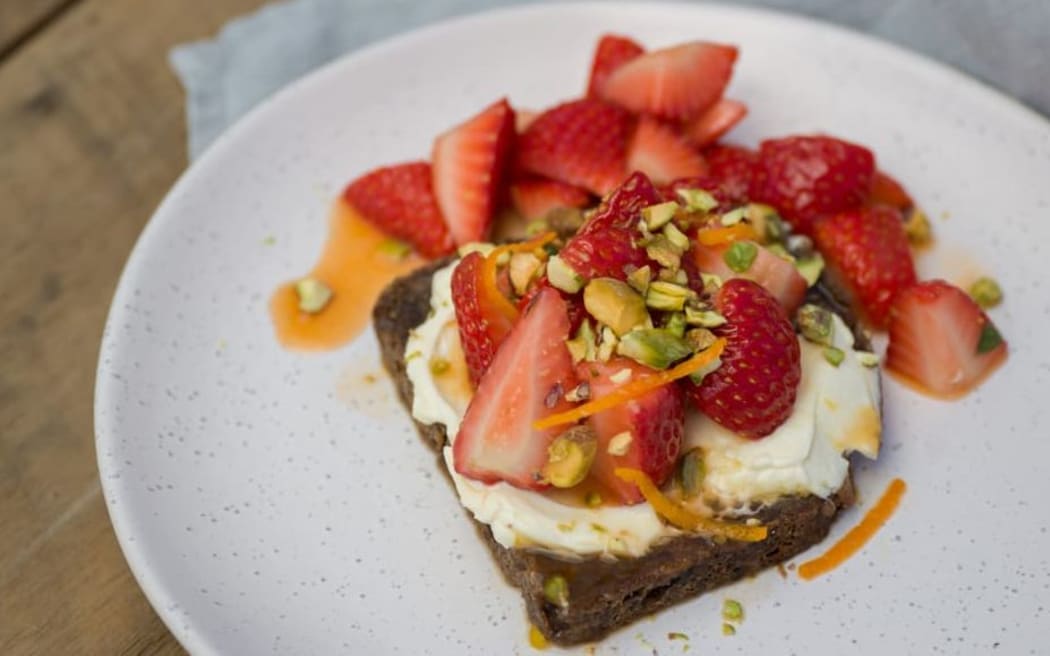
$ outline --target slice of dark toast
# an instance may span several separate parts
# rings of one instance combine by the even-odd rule
[[[641,557],[609,559],[593,557],[570,561],[543,552],[504,547],[495,541],[488,526],[472,519],[489,546],[506,579],[522,591],[530,621],[552,642],[567,645],[596,641],[607,633],[676,603],[756,573],[791,558],[824,539],[837,514],[855,501],[852,480],[849,475],[839,491],[827,500],[813,495],[786,497],[760,510],[755,516],[768,527],[768,539],[755,543],[730,541],[718,542],[700,535],[680,536],[656,545]],[[432,273],[448,264],[447,260],[431,264],[390,284],[382,294],[373,312],[375,330],[380,343],[384,365],[395,380],[403,403],[410,409],[414,392],[405,370],[404,351],[410,330],[424,322],[429,312]],[[547,602],[542,589],[547,576],[563,575],[569,583],[569,603],[565,608]],[[448,475],[440,452],[447,439],[442,425],[425,425],[415,422],[426,443],[436,451],[438,467]],[[810,299],[825,305],[835,302],[830,296]]]

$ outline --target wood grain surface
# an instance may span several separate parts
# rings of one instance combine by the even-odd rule
[[[0,654],[168,654],[182,651],[144,599],[119,551],[101,497],[95,461],[92,406],[94,376],[101,331],[118,275],[134,241],[153,209],[186,165],[183,92],[167,64],[167,53],[174,44],[210,36],[227,20],[263,4],[262,0],[181,0],[177,2],[144,2],[140,0],[0,0],[0,528]]]

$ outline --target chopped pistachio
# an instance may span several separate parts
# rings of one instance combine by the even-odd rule
[[[845,357],[844,351],[836,347],[828,346],[823,349],[823,355],[826,361],[827,361],[835,367],[838,367],[843,361]]]
[[[603,327],[601,333],[601,341],[597,351],[597,359],[603,362],[607,362],[615,351],[619,343],[619,340],[615,333],[608,327]]]
[[[563,608],[568,607],[569,601],[569,586],[567,581],[563,575],[554,575],[549,577],[544,581],[543,590],[545,599],[550,603]]]
[[[547,232],[550,228],[547,222],[543,219],[535,219],[526,224],[525,229],[526,235],[532,237]]]
[[[734,271],[738,273],[746,272],[752,265],[758,254],[758,248],[754,243],[746,241],[737,241],[732,243],[724,253],[723,258],[726,264]]]
[[[573,295],[581,290],[587,281],[581,276],[567,263],[557,255],[553,255],[549,260],[547,266],[547,276],[551,285],[562,291]]]
[[[309,276],[296,282],[295,289],[298,299],[298,306],[301,311],[310,314],[317,314],[326,307],[333,295],[332,291],[323,281]]]
[[[591,490],[586,493],[584,499],[585,506],[593,508],[602,505],[602,497],[598,492]]]
[[[645,247],[648,257],[665,267],[675,269],[679,267],[681,262],[682,251],[676,246],[664,234],[660,234],[654,236]]]
[[[924,212],[915,207],[905,218],[904,225],[905,233],[909,241],[912,245],[919,246],[924,245],[931,241],[932,237],[932,231],[930,223]]]
[[[627,277],[627,283],[636,291],[641,294],[645,294],[652,279],[652,270],[649,265],[645,265],[629,273]]]
[[[664,281],[654,281],[650,285],[645,298],[645,305],[654,309],[666,311],[682,311],[686,301],[695,296],[695,292],[687,287]]]
[[[394,260],[402,260],[410,254],[412,247],[409,243],[393,238],[386,238],[380,242],[377,248],[380,253]]]
[[[684,269],[677,269],[672,276],[670,281],[680,285],[688,285],[689,281],[688,275]]]
[[[738,601],[731,599],[725,599],[723,604],[722,615],[724,620],[738,622],[742,620],[744,614],[742,605]]]
[[[814,286],[819,279],[825,267],[825,261],[822,255],[818,252],[814,252],[806,257],[799,259],[794,263],[797,271],[806,281],[808,286]]]
[[[583,381],[568,391],[565,395],[565,400],[573,403],[583,401],[585,401],[590,398],[590,385],[588,381]]]
[[[776,255],[789,262],[794,263],[796,259],[781,242],[774,242],[776,243],[771,243],[765,246],[766,249]]]
[[[1003,338],[994,325],[990,321],[984,325],[981,331],[977,346],[977,353],[980,354],[988,353],[996,348],[1003,342]]]
[[[645,221],[647,228],[652,231],[657,230],[667,224],[673,219],[678,208],[678,204],[673,201],[669,201],[646,207],[641,210],[642,217]]]
[[[689,639],[688,635],[680,632],[669,632],[667,635],[668,640],[675,640],[688,641]]]
[[[690,245],[689,238],[673,223],[669,223],[663,227],[663,234],[674,247],[678,250],[680,254],[688,250]]]
[[[698,448],[694,448],[683,454],[680,460],[677,475],[677,479],[684,499],[694,499],[702,490],[702,484],[706,471],[702,451]]]
[[[694,351],[697,352],[707,349],[717,340],[717,336],[711,331],[705,328],[694,328],[687,331],[684,336],[687,341],[692,345]]]
[[[722,215],[721,218],[721,224],[728,227],[739,223],[747,217],[747,208],[742,206]]]
[[[676,192],[679,197],[684,202],[688,209],[706,212],[711,210],[718,206],[719,203],[715,197],[703,189],[677,189]]]
[[[524,295],[529,285],[537,273],[542,263],[538,257],[530,252],[515,253],[511,256],[508,269],[511,282],[516,293],[520,295]]]
[[[438,357],[432,357],[429,363],[429,368],[431,373],[436,376],[446,373],[451,367],[451,363],[446,359]]]
[[[706,292],[712,293],[718,290],[723,285],[723,279],[719,276],[715,274],[701,272],[701,278]]]
[[[735,627],[731,624],[727,623],[723,623],[722,627],[722,631],[723,635],[727,636],[731,636],[735,635],[736,631]]]
[[[578,208],[564,207],[556,207],[549,211],[544,218],[550,227],[551,230],[562,236],[574,235],[585,222],[584,212]]]
[[[832,313],[825,308],[812,304],[805,304],[796,311],[796,321],[804,338],[814,343],[827,346],[831,346],[834,326]]]
[[[674,312],[667,315],[667,316],[662,327],[673,334],[678,337],[683,337],[687,326],[684,313],[680,312]]]
[[[457,252],[460,257],[465,257],[473,252],[479,252],[481,255],[486,256],[496,247],[491,243],[471,242],[460,246],[457,250]]]
[[[544,480],[559,488],[569,488],[578,484],[588,475],[597,449],[597,437],[593,429],[586,425],[571,427],[555,439],[548,448],[548,459],[541,471]]]
[[[989,277],[981,277],[972,284],[969,289],[969,294],[979,306],[986,309],[998,305],[1002,299],[1002,290],[998,283],[993,279]]]
[[[262,244],[266,246],[273,246],[276,242],[276,237],[272,235],[268,235],[262,239]]]
[[[866,351],[856,351],[855,353],[858,360],[863,366],[871,368],[876,367],[879,362],[878,356],[874,353]]]
[[[700,385],[706,376],[712,373],[722,366],[722,362],[721,358],[716,358],[700,369],[688,375],[691,381],[695,385]]]
[[[565,341],[575,364],[583,360],[592,361],[596,358],[596,335],[591,326],[590,320],[585,318],[581,323],[574,338]]]
[[[645,299],[627,284],[614,278],[596,278],[588,283],[584,289],[583,298],[585,308],[590,315],[611,329],[620,336],[639,326],[644,325],[648,317]]]
[[[629,431],[624,431],[615,435],[611,438],[607,447],[607,451],[610,455],[621,456],[625,455],[628,451],[633,440],[633,434]]]
[[[625,367],[610,376],[610,381],[618,385],[625,383],[630,380],[633,374],[632,370]]]
[[[783,240],[789,232],[788,226],[783,221],[775,209],[768,205],[757,203],[751,203],[746,206],[747,212],[747,218],[766,242],[777,242]]]
[[[656,369],[665,369],[673,363],[694,353],[692,347],[684,338],[678,337],[663,329],[643,329],[634,330],[624,335],[615,350],[619,354]]]
[[[694,326],[699,326],[707,328],[711,328],[724,325],[727,321],[725,317],[714,310],[698,309],[689,306],[685,306],[685,316],[687,324]]]

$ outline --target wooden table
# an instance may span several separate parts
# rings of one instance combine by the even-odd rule
[[[0,0],[0,654],[168,654],[182,651],[143,597],[120,553],[101,496],[95,460],[92,407],[94,376],[103,324],[118,275],[134,241],[156,205],[186,165],[183,92],[167,63],[167,53],[174,44],[211,36],[226,20],[262,5],[263,0],[180,0],[174,3],[137,0]]]

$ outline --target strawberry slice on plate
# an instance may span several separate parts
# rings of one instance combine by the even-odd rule
[[[520,136],[518,144],[518,166],[524,171],[554,179],[583,188],[600,195],[609,191],[622,181],[625,175],[626,149],[634,119],[623,109],[596,99],[582,99],[561,104],[539,115]]]
[[[425,257],[434,258],[449,254],[454,250],[455,245],[434,196],[431,184],[431,166],[426,162],[411,162],[373,170],[350,183],[343,192],[343,198],[364,218],[390,236],[411,243],[416,250]]]
[[[988,317],[968,294],[942,279],[919,283],[899,293],[890,311],[889,336],[886,363],[888,369],[916,383],[933,394],[948,398],[960,396],[976,386],[1007,358],[1007,344]]]
[[[683,132],[695,147],[703,147],[715,142],[746,117],[748,110],[747,106],[742,102],[730,99],[722,98],[694,119],[684,125]]]
[[[789,417],[792,412],[801,376],[801,355],[798,339],[785,311],[771,294],[755,282],[743,278],[726,281],[715,298],[716,309],[728,320],[725,325],[715,329],[716,334],[727,339],[727,344],[721,356],[721,366],[705,377],[699,386],[684,382],[686,390],[698,408],[716,422],[742,436],[751,439],[758,439],[772,432]]]
[[[668,120],[681,121],[696,117],[714,104],[722,95],[732,73],[732,69],[738,53],[736,47],[706,42],[692,42],[643,54],[621,66],[608,76],[601,88],[601,97],[638,114],[651,114]]]
[[[494,295],[501,293],[497,286],[485,283],[482,278],[485,257],[476,251],[464,257],[452,272],[451,289],[460,338],[471,380],[476,385],[490,365],[499,346],[509,333],[516,318],[502,310],[503,306]]]
[[[685,139],[675,128],[649,116],[643,116],[639,120],[627,150],[627,171],[643,171],[655,185],[664,185],[676,179],[704,175],[708,170],[703,158]]]
[[[598,448],[589,474],[607,489],[615,493],[621,502],[632,505],[644,500],[636,486],[621,479],[613,473],[616,468],[627,467],[645,472],[656,485],[662,485],[671,474],[680,451],[684,432],[684,402],[681,388],[673,384],[669,384],[615,407],[593,415],[589,420],[598,437]],[[610,393],[627,381],[654,374],[654,370],[627,358],[615,357],[606,362],[582,362],[577,365],[577,378],[588,384],[591,398],[599,398]]]
[[[590,204],[591,196],[586,190],[555,180],[534,176],[519,179],[512,183],[510,190],[511,200],[515,209],[520,215],[529,220],[544,219],[553,209],[564,208],[582,208]]]
[[[600,97],[600,91],[609,75],[624,64],[644,53],[644,48],[629,38],[612,34],[608,34],[601,37],[596,48],[588,83],[587,97],[596,98]]]
[[[884,205],[861,208],[838,214],[817,224],[814,233],[815,243],[827,262],[826,275],[833,286],[858,309],[873,326],[883,327],[888,319],[890,306],[896,294],[915,283],[916,274],[900,211]]]
[[[822,217],[854,208],[862,204],[869,194],[875,174],[875,157],[869,149],[843,140],[825,136],[796,136],[779,139],[767,140],[760,145],[758,175],[750,190],[754,199],[775,206],[798,232],[811,235],[814,223]]]
[[[453,445],[453,460],[456,471],[464,476],[487,483],[503,481],[520,488],[541,489],[546,486],[539,475],[548,458],[548,446],[566,427],[537,431],[532,428],[533,422],[546,416],[570,409],[573,405],[564,399],[565,392],[575,387],[576,381],[572,360],[565,343],[570,327],[565,303],[556,290],[547,287],[538,293],[529,310],[514,327],[495,355],[491,365],[480,380]]]
[[[755,254],[754,259],[744,271],[736,271],[730,267],[725,258],[726,252],[731,245],[707,246],[697,243],[692,246],[693,261],[701,271],[717,275],[724,280],[742,278],[755,281],[772,294],[790,316],[801,304],[807,292],[807,282],[792,263],[760,245],[749,241],[741,243],[753,245]]]
[[[515,113],[503,98],[464,123],[437,137],[432,151],[434,194],[457,245],[486,240],[499,202],[505,192],[505,175],[515,132]]]

